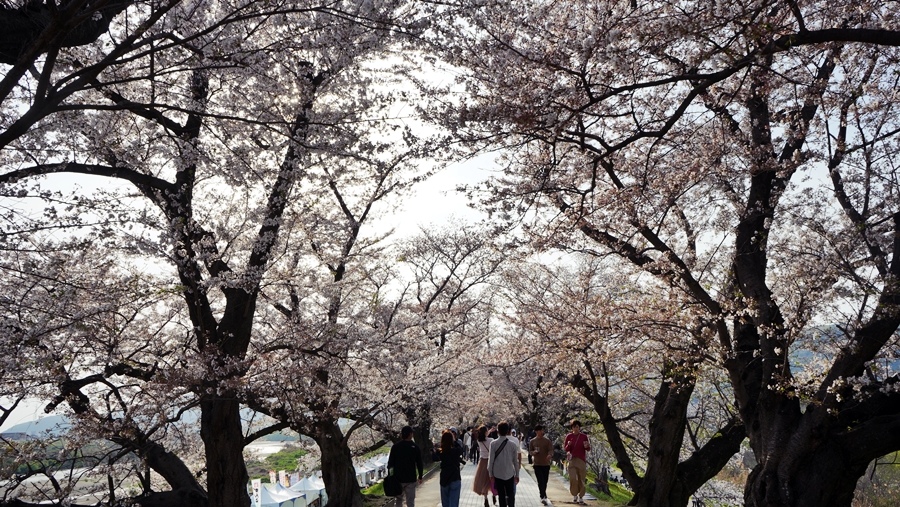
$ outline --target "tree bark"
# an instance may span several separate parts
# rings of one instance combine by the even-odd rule
[[[207,468],[207,491],[209,499],[209,505],[219,507],[250,507],[251,501],[248,490],[249,478],[243,457],[244,441],[240,416],[240,403],[233,397],[222,397],[215,395],[208,395],[201,403],[201,435],[205,448]]]
[[[630,505],[652,507],[682,507],[687,505],[688,498],[693,491],[688,491],[678,480],[677,473],[681,449],[687,423],[687,410],[694,388],[693,379],[682,379],[679,383],[662,381],[654,401],[654,412],[649,425],[650,435],[647,468],[644,479],[636,489]]]
[[[430,438],[433,421],[431,415],[431,407],[430,403],[425,402],[415,407],[410,407],[403,410],[405,416],[409,425],[413,428],[413,441],[418,445],[422,455],[423,463],[428,464],[432,462],[432,455],[431,450],[434,444]]]
[[[39,49],[41,53],[54,49],[85,45],[93,42],[106,32],[112,19],[135,1],[133,0],[114,0],[109,2],[94,2],[98,7],[89,2],[77,11],[54,8],[39,2],[29,2],[18,8],[0,7],[0,63],[15,64],[23,53],[40,39],[49,43],[44,47]]]
[[[650,424],[646,472],[642,477],[635,468],[618,428],[618,422],[612,414],[606,397],[601,395],[596,384],[581,376],[572,377],[571,384],[594,406],[619,466],[635,493],[629,505],[641,507],[686,507],[691,496],[726,465],[729,459],[740,450],[741,443],[746,437],[743,425],[735,419],[719,429],[716,435],[692,453],[688,459],[680,461],[682,447],[687,426],[687,413],[695,385],[694,377],[674,375],[671,381],[662,381],[654,400],[654,412]],[[681,365],[670,364],[666,366],[670,373]]]
[[[837,445],[832,444],[821,447],[807,455],[798,462],[798,468],[787,476],[779,471],[780,465],[784,461],[779,453],[754,468],[748,478],[744,494],[746,507],[850,507],[858,479],[864,474],[868,463],[847,459],[846,450]]]
[[[357,479],[348,444],[335,420],[326,418],[317,420],[314,426],[315,430],[313,437],[320,449],[321,453],[322,476],[328,496],[328,506],[347,507],[362,507],[363,499]]]

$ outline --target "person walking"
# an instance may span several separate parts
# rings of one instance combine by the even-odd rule
[[[525,443],[526,449],[529,448],[529,445],[532,439],[536,437],[536,431],[533,427],[527,434],[526,438],[525,439]],[[529,453],[528,456],[528,463],[531,464],[533,463],[533,457],[531,453]]]
[[[587,470],[586,459],[587,452],[591,449],[589,440],[586,434],[581,432],[581,425],[580,421],[573,419],[570,424],[571,433],[568,433],[564,441],[564,449],[567,454],[569,478],[570,478],[570,492],[573,496],[573,502],[581,504],[585,504],[584,497],[586,490],[586,472]]]
[[[462,449],[463,445],[462,437],[456,427],[450,427],[449,430],[452,434],[454,439],[455,445],[456,445]]]
[[[473,437],[472,439],[473,428],[470,426],[466,428],[463,434],[463,447],[464,455],[468,461],[473,444]]]
[[[491,442],[488,463],[488,471],[495,484],[499,497],[500,507],[515,507],[515,489],[519,481],[519,474],[521,462],[520,453],[517,444],[509,439],[510,425],[504,421],[498,425],[498,439]]]
[[[487,496],[491,491],[491,480],[487,468],[490,443],[494,440],[487,437],[487,427],[483,425],[476,430],[475,444],[478,448],[479,456],[478,463],[473,482],[473,491],[479,495],[484,496],[484,507],[489,507]]]
[[[518,465],[521,469],[522,459],[522,444],[518,437],[516,429],[512,428],[508,436],[510,443],[509,445],[515,445],[518,453]]]
[[[474,428],[472,432],[472,437],[469,457],[473,465],[477,465],[480,459],[480,454],[478,442],[478,428]]]
[[[410,426],[406,426],[401,429],[401,440],[392,446],[389,454],[387,466],[389,470],[393,467],[393,472],[397,477],[402,487],[402,493],[395,497],[395,507],[402,507],[402,502],[405,497],[407,507],[414,507],[416,485],[422,483],[424,468],[422,456],[419,446],[413,442],[413,430]]]
[[[441,436],[440,448],[436,456],[440,461],[440,480],[441,502],[442,507],[459,507],[462,481],[461,483],[460,465],[465,465],[466,461],[462,447],[455,440],[455,436],[450,430],[445,430]]]
[[[529,456],[533,461],[533,468],[538,486],[540,500],[543,505],[548,505],[547,488],[553,452],[553,446],[549,439],[545,437],[544,426],[538,425],[533,429],[534,435],[530,440],[528,446]]]

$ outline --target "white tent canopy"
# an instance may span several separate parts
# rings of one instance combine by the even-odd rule
[[[278,484],[264,484],[260,492],[261,503],[257,507],[307,507],[306,494],[303,492],[293,491]]]
[[[314,477],[304,477],[299,482],[292,484],[289,490],[295,492],[306,493],[306,499],[308,503],[312,503],[316,498],[321,498],[321,505],[327,504],[327,496],[325,489],[324,483],[320,478],[312,476]]]

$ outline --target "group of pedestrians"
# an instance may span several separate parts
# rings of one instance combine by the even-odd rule
[[[484,507],[489,507],[488,495],[491,494],[496,505],[498,497],[500,507],[515,507],[515,487],[518,483],[521,469],[521,443],[516,437],[510,435],[510,425],[504,421],[497,425],[497,434],[496,438],[489,437],[486,426],[482,426],[478,429],[477,438],[480,456],[473,483],[473,491],[477,494],[484,496]]]
[[[522,445],[508,423],[503,421],[490,431],[488,427],[468,428],[462,439],[454,428],[444,430],[441,435],[440,445],[433,452],[433,459],[441,463],[440,482],[442,507],[458,507],[461,493],[461,467],[471,460],[478,461],[473,482],[473,492],[484,497],[484,507],[491,507],[488,497],[492,497],[495,506],[499,503],[499,507],[514,507],[516,490],[522,466]],[[392,447],[387,465],[398,478],[403,488],[402,494],[396,497],[395,506],[400,507],[405,499],[407,507],[414,507],[416,485],[421,483],[423,471],[422,454],[412,439],[413,428],[406,426],[401,431],[401,441]],[[567,457],[571,493],[575,503],[585,504],[586,455],[591,449],[587,435],[581,432],[581,422],[573,420],[563,445]],[[548,505],[547,488],[554,448],[551,442],[545,435],[544,427],[539,425],[534,428],[534,436],[527,444],[529,459],[532,463],[542,505]]]

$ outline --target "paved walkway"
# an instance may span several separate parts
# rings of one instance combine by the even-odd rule
[[[533,468],[526,463],[523,468],[516,491],[515,502],[515,507],[542,507],[539,496],[537,483],[533,475]],[[416,497],[416,507],[440,507],[440,497],[439,472],[435,471],[417,490]],[[562,506],[573,506],[572,497],[569,493],[568,481],[551,469],[547,493],[551,505]],[[470,463],[461,470],[462,484],[462,490],[459,507],[484,507],[484,497],[476,494],[472,491],[472,487],[476,466]],[[588,505],[597,506],[606,504],[599,504],[589,494],[585,499]],[[492,501],[489,494],[488,501]]]

